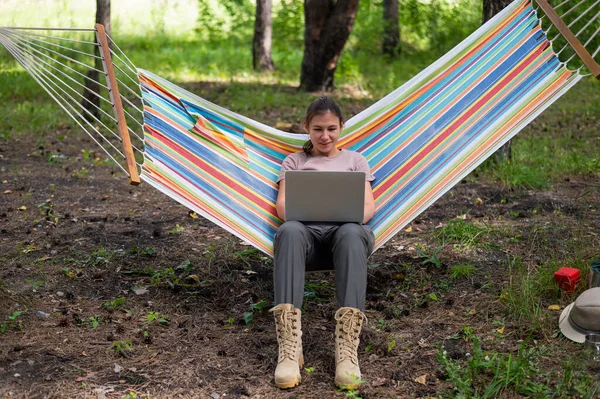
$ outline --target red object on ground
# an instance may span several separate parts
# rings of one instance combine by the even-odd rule
[[[580,270],[575,268],[563,267],[554,273],[554,277],[560,288],[567,292],[574,292],[577,286],[580,281]]]

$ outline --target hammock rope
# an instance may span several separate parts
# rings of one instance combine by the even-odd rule
[[[582,11],[582,0],[561,14],[572,19],[556,24],[556,10],[570,2],[566,0],[553,8],[541,0],[534,6],[530,0],[516,0],[453,49],[405,84],[346,122],[338,145],[361,153],[367,158],[376,178],[372,184],[377,210],[370,224],[376,236],[376,248],[380,247],[463,178],[582,78],[590,74],[599,77],[596,67],[585,56],[587,46],[593,44],[600,28],[587,38],[589,28],[600,16],[599,11],[587,22],[583,21],[600,0]],[[122,144],[123,129],[135,140],[130,149],[141,157],[135,160],[144,181],[267,254],[272,254],[272,238],[281,221],[276,214],[277,176],[281,162],[290,153],[300,150],[308,136],[282,132],[211,103],[149,72],[137,68],[109,35],[101,36],[98,29],[53,29],[58,31],[95,32],[101,43],[36,33],[37,29],[0,28],[0,41],[77,123],[103,148],[121,169],[131,176],[131,169],[123,167],[124,154],[114,143]],[[85,84],[90,70],[111,78],[112,85],[93,81],[104,93],[95,95],[114,108],[113,85],[123,106],[121,117],[113,117],[100,107],[101,121],[82,106],[83,93],[68,86],[74,83],[90,92]],[[54,49],[68,50],[62,44],[54,45],[52,39],[79,46],[67,55],[62,55]],[[553,50],[553,42],[562,36],[568,41],[558,52]],[[578,55],[585,63],[569,69],[568,64]],[[592,62],[600,50],[599,45],[591,55]],[[99,59],[103,61],[103,71],[96,66]],[[565,61],[558,58],[567,49],[573,52],[564,54]],[[548,40],[552,28],[559,32]],[[569,27],[577,27],[577,33],[570,32]],[[143,137],[136,131],[142,127]]]
[[[121,129],[125,130],[134,141],[129,145],[133,154],[138,154],[133,163],[137,168],[136,175],[141,168],[144,151],[142,129],[141,97],[135,72],[132,73],[131,62],[123,55],[119,55],[120,49],[116,50],[110,49],[111,58],[110,62],[114,70],[118,90],[113,90],[108,83],[101,82],[90,74],[96,73],[101,79],[108,75],[101,61],[105,61],[101,53],[101,44],[97,41],[80,40],[70,37],[59,36],[63,34],[88,34],[93,31],[98,36],[97,30],[83,29],[54,29],[4,28],[0,27],[0,41],[15,58],[92,139],[97,144],[104,149],[111,160],[131,177],[130,168],[124,166],[126,156]],[[115,111],[115,98],[111,97],[118,91],[122,104],[123,128],[119,127],[119,120]],[[51,34],[41,34],[45,30]],[[111,40],[111,46],[117,47]]]

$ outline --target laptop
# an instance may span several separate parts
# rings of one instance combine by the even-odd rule
[[[364,172],[344,171],[319,171],[310,170],[306,171],[286,171],[285,178],[285,206],[286,220],[294,220],[304,222],[349,222],[362,223],[364,216],[364,203],[365,181],[366,177]]]

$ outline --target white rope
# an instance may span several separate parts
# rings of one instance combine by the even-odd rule
[[[134,109],[138,111],[138,112],[142,114],[144,112],[140,110],[140,109],[124,96],[120,93],[121,94],[121,98],[126,102]]]
[[[32,47],[29,47],[29,49],[47,58],[69,70],[91,81],[108,90],[110,90],[107,86],[95,80],[67,65],[59,61],[40,51]],[[105,75],[104,71],[101,71],[101,74]],[[17,37],[18,41],[21,42],[21,40]],[[14,38],[14,35],[8,35]],[[87,67],[87,65],[83,64],[83,65]]]
[[[126,62],[123,63],[133,72],[137,77],[137,68],[135,65],[120,48],[108,34],[107,35],[108,38],[112,44],[123,56],[129,63],[129,65],[128,66]],[[119,56],[115,54],[118,59],[120,59],[120,57]]]
[[[71,48],[55,43],[49,42],[40,39],[34,38],[32,38],[28,40],[33,40],[44,43],[48,45],[56,47],[70,51],[101,60],[102,59],[100,56],[82,51]],[[17,35],[24,36],[23,34],[19,33],[17,33]]]
[[[29,66],[33,69],[43,78],[44,82],[48,84],[48,87],[53,88],[49,86],[52,85],[57,89],[58,89],[87,114],[111,133],[117,140],[122,141],[121,137],[107,126],[100,120],[91,112],[81,105],[80,100],[75,99],[60,86],[55,82],[52,79],[54,75],[50,74],[50,77],[43,72],[38,66],[32,63],[33,64]],[[69,103],[65,101],[78,114],[83,116],[82,112],[77,110]],[[124,156],[113,144],[113,148],[118,151],[120,155]],[[54,88],[53,90],[59,96],[64,100],[64,99]],[[93,128],[98,134],[102,135],[94,126]],[[76,92],[80,97],[84,98],[82,94],[78,92]],[[28,54],[22,50],[24,49],[19,49],[21,53]],[[68,85],[67,85],[59,79],[55,79],[57,80],[69,87]],[[101,109],[93,104],[92,104],[96,109]],[[109,140],[105,140],[108,142],[112,145],[112,144]],[[116,121],[113,117],[112,119]]]
[[[560,17],[562,19],[568,15],[574,10],[587,0],[582,0],[570,9],[558,17]]]
[[[135,91],[129,87],[124,82],[117,78],[116,79],[118,83],[119,83],[124,87],[139,100],[141,101],[142,99],[142,97]]]
[[[579,31],[574,35],[577,37],[591,25],[589,24],[595,23],[598,18],[600,15],[600,11],[593,17],[595,18],[590,19],[586,25]]]
[[[102,74],[106,73],[104,71],[97,69],[82,62],[74,59],[70,57],[55,51],[28,40],[22,40],[22,42],[26,42],[29,45],[33,45],[44,50],[57,55],[58,56],[85,67],[98,72],[98,73]]]
[[[569,28],[583,17],[590,11],[591,11],[593,7],[600,3],[600,0],[598,0],[587,9],[574,20],[568,25]]]
[[[600,51],[600,46],[599,46],[592,55],[592,58],[595,58],[596,56]]]
[[[43,35],[25,31],[20,31],[22,32],[18,32],[18,34],[23,35],[48,38],[60,40],[64,41],[71,42],[86,44],[97,46],[100,44],[96,42],[85,41],[68,38],[57,36],[47,35]]]
[[[137,123],[140,127],[143,127],[143,125],[133,116],[128,112],[126,111],[128,110],[123,109],[124,113],[132,120]],[[140,139],[141,139],[141,137],[137,137]]]
[[[113,66],[114,66],[122,73],[139,89],[139,81],[138,81],[134,79],[130,76],[125,73],[118,65],[113,62]],[[136,92],[131,89],[130,89],[132,93],[136,95],[136,97],[140,100],[142,100],[141,96]],[[126,84],[117,77],[115,78],[123,85],[127,86],[127,84]]]
[[[565,0],[565,1],[559,4],[555,7],[554,6],[554,10],[557,10],[562,6],[570,1],[571,0]]]
[[[95,29],[85,28],[49,28],[27,27],[11,27],[5,26],[7,27],[0,27],[0,28],[16,30],[26,30],[47,31],[68,31],[95,32]]]
[[[130,133],[131,133],[139,140],[143,142],[143,141],[142,137],[137,134],[139,133],[137,133],[129,127],[129,124],[127,127]],[[143,152],[142,150],[141,152]]]
[[[598,34],[599,32],[600,34],[600,28],[598,28],[590,38],[585,42],[584,47],[586,47]]]
[[[29,62],[17,51],[21,49],[16,50],[14,43],[0,36],[0,41],[14,57],[18,60],[25,69],[29,71],[31,75],[58,104],[72,118],[92,139],[97,144],[102,148],[104,148],[80,121],[67,109],[63,103],[56,98],[56,96],[60,97],[57,92],[53,94],[50,90],[55,91],[50,87],[45,85],[42,79],[38,76],[36,71],[32,68]],[[130,175],[124,167],[105,149],[105,151],[110,158],[114,161],[116,165],[128,175]],[[103,135],[98,132],[102,138],[114,147]],[[97,130],[85,119],[83,120],[95,130]],[[70,108],[74,108],[71,105],[65,102]],[[120,151],[116,150],[119,154]]]
[[[66,100],[62,96],[53,89],[50,85],[51,84],[60,90],[66,95],[84,111],[107,130],[120,142],[122,142],[122,138],[107,126],[88,110],[83,107],[78,100],[74,98],[61,87],[56,84],[51,78],[49,79],[46,74],[40,71],[39,67],[32,65],[30,67],[37,71],[40,75],[44,77],[43,81],[48,84],[48,87],[52,89],[61,99]],[[95,128],[87,121],[86,121],[100,136],[114,148],[117,153],[123,157],[125,157],[123,153],[118,149]],[[92,103],[92,105],[105,114],[112,120],[118,124],[117,120],[100,108],[99,108]],[[79,112],[69,103],[65,101],[73,111],[82,115],[80,111]],[[30,53],[25,52],[22,48],[18,50],[22,53],[35,57],[35,56]],[[57,80],[68,88],[74,90],[64,82],[57,78]],[[132,144],[132,147],[141,154],[144,152]],[[75,91],[75,93],[83,97],[80,93]],[[57,76],[50,74],[52,78]],[[135,162],[140,166],[140,163]],[[90,133],[85,130],[89,135]],[[139,136],[136,135],[140,140]]]

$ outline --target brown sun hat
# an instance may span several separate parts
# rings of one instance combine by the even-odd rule
[[[572,303],[564,309],[560,316],[559,325],[561,332],[569,339],[579,343],[583,343],[587,334],[600,334],[600,287],[595,287],[585,291]]]

